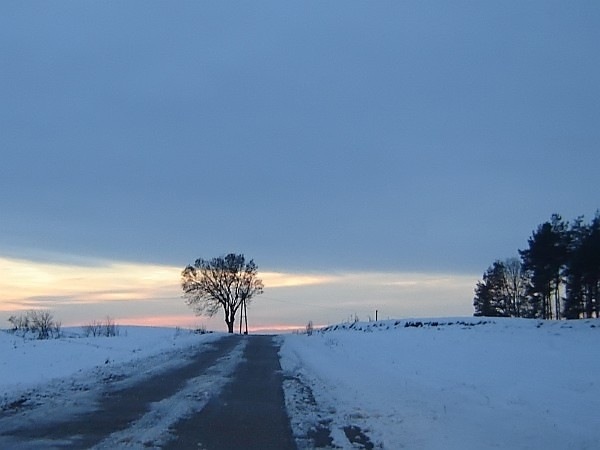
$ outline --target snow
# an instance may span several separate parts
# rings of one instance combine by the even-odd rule
[[[219,338],[221,334],[209,334],[199,335],[187,330],[170,328],[123,326],[118,328],[119,336],[105,337],[83,337],[83,331],[73,328],[64,330],[65,336],[57,339],[39,340],[27,338],[8,332],[0,331],[0,385],[1,401],[13,396],[20,391],[32,389],[56,379],[78,376],[78,377],[95,376],[92,371],[101,369],[106,371],[130,363],[132,373],[136,372],[131,363],[150,358],[157,358],[164,363],[169,361],[169,355],[176,350],[180,351],[200,343],[208,343]]]
[[[233,373],[235,369],[242,359],[247,342],[243,340],[227,355],[219,359],[216,365],[208,369],[206,373],[192,378],[187,382],[185,387],[172,396],[152,404],[150,410],[139,419],[130,424],[128,428],[112,434],[94,447],[100,449],[107,449],[128,447],[141,448],[149,448],[149,443],[153,443],[151,447],[160,448],[172,437],[170,428],[182,419],[202,410],[212,396],[218,395]]]
[[[105,395],[108,389],[119,390],[138,384],[163,371],[189,364],[189,354],[211,348],[212,343],[224,334],[197,334],[187,330],[167,328],[135,327],[120,327],[118,337],[82,337],[81,332],[67,331],[68,337],[46,340],[25,339],[6,332],[0,332],[0,349],[2,356],[0,368],[0,411],[10,411],[23,404],[31,406],[25,415],[6,415],[0,423],[0,448],[20,448],[24,444],[12,438],[12,432],[22,425],[23,420],[32,423],[46,423],[48,417],[64,421],[73,420],[94,410],[100,398]],[[219,393],[243,358],[246,340],[241,340],[236,346],[201,374],[189,379],[179,392],[149,405],[149,410],[126,428],[112,433],[93,448],[158,448],[171,438],[170,427],[181,420],[202,409],[210,399]],[[28,443],[33,448],[54,448],[59,442],[40,438]]]
[[[285,386],[287,405],[297,439],[302,448],[302,436],[317,423],[330,428],[334,444],[342,448],[353,448],[343,434],[343,427],[354,426],[360,428],[376,448],[445,449],[537,448],[554,449],[573,449],[600,448],[600,438],[597,434],[600,405],[600,359],[594,357],[600,336],[600,321],[555,322],[512,319],[464,319],[410,320],[348,324],[327,329],[312,335],[288,335],[282,339],[281,362],[287,380]]]
[[[307,335],[280,335],[281,355],[286,403],[299,449],[310,448],[317,435],[339,448],[434,449],[587,449],[600,448],[598,412],[600,408],[600,358],[595,357],[600,339],[600,320],[544,321],[513,319],[446,318],[384,321],[338,325]],[[41,341],[25,339],[5,331],[0,333],[0,407],[26,399],[45,405],[40,414],[61,409],[72,416],[100,395],[107,379],[130,384],[151,372],[183,364],[191,348],[210,345],[223,334],[198,335],[182,329],[143,327],[119,327],[119,337],[84,337],[77,329],[66,330],[66,337]],[[182,417],[202,408],[210,396],[216,395],[243,357],[243,345],[239,345],[205,374],[176,394],[154,406],[124,433],[108,436],[103,445],[108,448],[119,442],[159,442],[171,425]],[[363,445],[348,443],[351,434],[364,441]]]

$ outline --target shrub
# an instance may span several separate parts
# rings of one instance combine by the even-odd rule
[[[27,334],[32,333],[36,335],[37,339],[48,339],[52,337],[58,338],[61,334],[61,324],[59,321],[55,321],[52,313],[46,310],[32,310],[17,316],[13,315],[7,320],[12,324],[14,333],[20,332],[24,338]]]
[[[309,337],[310,336],[313,334],[314,330],[313,322],[311,321],[310,320],[306,326],[306,333]]]
[[[48,339],[51,337],[58,337],[60,334],[60,324],[54,321],[53,315],[48,311],[31,310],[30,313],[30,330],[33,332],[38,334],[38,339]]]
[[[15,332],[19,331],[25,333],[29,331],[29,319],[27,314],[22,314],[17,316],[13,315],[9,317],[8,321],[13,326],[12,331]]]
[[[206,326],[204,324],[200,324],[194,331],[194,333],[203,335],[208,333]]]
[[[87,324],[82,327],[83,332],[86,337],[93,336],[91,337],[96,337],[100,335],[102,328],[102,322],[93,320],[95,321],[93,321]]]
[[[111,337],[118,336],[119,332],[118,328],[114,320],[108,315],[104,321],[97,321],[95,320],[87,324],[82,327],[83,332],[86,337],[100,337],[98,336]]]
[[[114,320],[109,316],[107,316],[104,323],[103,330],[103,335],[107,337],[111,337],[118,336],[119,332],[116,324]]]

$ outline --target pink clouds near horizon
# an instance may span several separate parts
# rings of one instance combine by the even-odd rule
[[[41,308],[52,310],[65,326],[80,325],[109,316],[123,324],[157,326],[179,326],[187,328],[202,326],[215,330],[224,329],[222,317],[218,312],[214,317],[196,317],[182,298],[179,284],[181,269],[171,266],[122,262],[105,262],[88,265],[43,263],[21,259],[0,257],[0,265],[3,275],[0,279],[0,314],[8,317],[16,312]],[[265,294],[255,299],[249,309],[249,328],[254,332],[291,331],[303,328],[309,320],[316,323],[329,324],[341,321],[352,315],[366,319],[374,316],[377,308],[381,317],[459,315],[468,315],[471,311],[472,290],[477,278],[472,275],[411,273],[398,272],[298,273],[279,271],[258,272],[265,284]]]

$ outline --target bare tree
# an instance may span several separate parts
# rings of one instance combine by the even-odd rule
[[[86,337],[93,336],[91,337],[96,337],[100,335],[102,327],[102,322],[94,320],[93,321],[87,324],[82,327],[84,334]]]
[[[506,291],[507,304],[509,315],[513,317],[522,317],[525,311],[528,279],[524,270],[521,262],[518,258],[514,257],[506,259],[503,263],[504,269],[504,287]]]
[[[119,332],[118,328],[114,320],[108,315],[104,321],[97,321],[95,320],[83,326],[82,329],[86,337],[92,336],[93,337],[103,336],[108,337],[118,336]]]
[[[37,333],[37,339],[48,339],[51,337],[60,337],[61,331],[61,322],[55,321],[52,312],[45,310],[32,310],[18,316],[12,315],[8,320],[13,326],[13,332],[22,332],[24,337],[30,333]]]
[[[38,333],[38,339],[48,339],[54,332],[56,328],[53,315],[49,311],[41,310],[31,310],[30,313],[30,327],[31,331]]]
[[[229,333],[233,333],[236,313],[242,307],[246,307],[254,296],[259,295],[263,292],[263,281],[257,278],[257,266],[253,260],[246,262],[244,255],[231,253],[227,255],[207,260],[201,258],[196,260],[193,266],[189,265],[182,271],[182,287],[187,304],[198,314],[212,316],[222,308]]]

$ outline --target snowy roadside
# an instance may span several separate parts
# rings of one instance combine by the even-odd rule
[[[211,398],[219,393],[237,366],[242,361],[247,340],[220,340],[224,334],[197,335],[186,331],[167,329],[128,327],[119,337],[103,338],[88,338],[74,337],[44,341],[21,340],[16,346],[8,349],[13,352],[12,366],[18,370],[35,370],[37,375],[29,374],[24,383],[7,382],[10,378],[2,379],[4,393],[0,408],[0,448],[61,448],[64,444],[101,449],[108,448],[159,448],[173,438],[171,427],[181,420],[201,410]],[[48,374],[38,375],[45,370],[30,359],[47,355],[53,363]],[[119,406],[122,396],[131,398],[124,411],[127,418],[123,421]],[[0,342],[14,342],[4,336]],[[78,432],[71,436],[69,429],[74,429]],[[95,435],[102,436],[102,440],[96,440]],[[23,367],[15,366],[20,361]],[[65,431],[55,433],[59,428]]]
[[[119,335],[112,337],[82,337],[76,329],[65,329],[66,336],[58,339],[40,340],[25,339],[11,333],[0,331],[0,409],[5,409],[17,404],[58,395],[66,390],[89,391],[94,384],[117,378],[134,381],[136,377],[183,363],[183,359],[192,348],[207,344],[220,338],[222,334],[194,334],[187,330],[163,328],[125,326],[119,328]]]
[[[281,363],[285,378],[286,403],[299,448],[331,446],[343,448],[480,449],[503,448],[519,449],[542,448],[551,449],[600,448],[596,418],[600,405],[599,360],[591,356],[600,336],[600,321],[550,322],[513,319],[497,319],[482,321],[476,318],[385,321],[332,327],[312,335],[290,335],[282,337]]]

